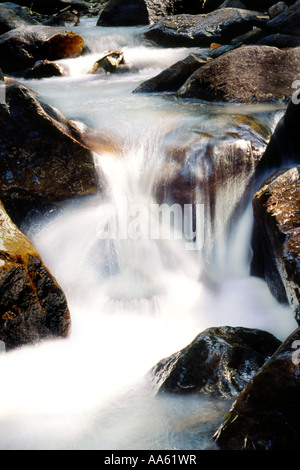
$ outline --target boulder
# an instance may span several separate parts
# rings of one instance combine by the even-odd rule
[[[27,215],[28,211],[46,207],[58,207],[61,202],[76,197],[94,194],[98,191],[98,179],[92,152],[84,143],[79,130],[55,109],[41,102],[36,94],[23,85],[11,79],[6,79],[6,104],[0,107],[0,198],[9,214],[17,225]]]
[[[288,8],[286,4],[282,1],[279,2],[273,5],[268,9],[268,13],[271,19],[275,18],[277,16],[287,9]]]
[[[83,39],[80,35],[73,32],[54,27],[39,25],[34,25],[12,30],[0,36],[0,66],[5,73],[19,72],[33,66],[36,61],[46,59],[52,61],[69,57],[75,57],[81,54],[84,49],[84,43]]]
[[[291,450],[295,451],[299,450],[300,428],[300,411],[299,407],[300,393],[300,378],[299,361],[300,329],[296,329],[282,344],[279,348],[250,381],[233,404],[230,411],[226,415],[223,422],[215,434],[214,439],[220,450],[272,450],[276,451]]]
[[[177,96],[183,98],[196,98],[208,101],[216,101],[253,103],[289,100],[293,92],[291,87],[293,82],[300,76],[299,62],[300,58],[300,47],[281,50],[274,47],[251,45],[232,50],[209,62],[194,73],[179,90]]]
[[[15,28],[31,25],[35,25],[39,23],[26,13],[24,9],[20,6],[9,2],[0,3],[0,35],[5,33]]]
[[[0,202],[0,338],[5,344],[7,350],[38,342],[49,338],[64,338],[68,336],[71,324],[67,301],[60,287],[44,264],[36,250],[28,239],[12,222]]]
[[[298,0],[295,4],[284,10],[278,15],[273,18],[267,22],[267,28],[273,32],[279,32],[283,34],[293,35],[300,36],[300,0]]]
[[[300,326],[300,200],[300,166],[285,170],[279,170],[266,180],[253,199],[253,209],[255,222],[253,240],[253,255],[251,271],[252,275],[259,275],[265,279],[272,293],[279,301],[284,302],[288,301],[294,313],[296,320]]]
[[[191,53],[184,59],[179,61],[163,71],[156,76],[140,84],[133,92],[135,93],[139,93],[165,92],[163,91],[173,92],[178,90],[192,74],[195,71],[204,64],[207,63],[207,57],[201,54]]]
[[[66,71],[62,65],[46,60],[42,60],[36,62],[33,67],[27,70],[24,75],[24,79],[37,79],[53,77],[58,76],[62,76],[66,75]]]
[[[254,26],[261,26],[265,24],[266,18],[265,16],[256,12],[233,8],[224,8],[202,15],[190,15],[184,14],[165,17],[152,26],[145,33],[146,39],[162,46],[173,47],[178,47],[182,46],[191,47],[204,47],[209,46],[213,41],[222,44],[226,43],[235,37],[249,30]]]
[[[213,397],[232,398],[237,397],[248,382],[278,348],[281,342],[269,333],[260,330],[226,326],[222,327],[209,328],[201,333],[185,348],[169,357],[162,360],[149,372],[157,393],[190,394],[205,394]]]
[[[170,15],[175,15],[184,13],[195,14],[205,13],[213,10],[221,4],[222,0],[172,0],[108,0],[100,14],[97,24],[100,26],[127,26],[152,24],[164,17]]]
[[[84,12],[88,10],[90,6],[89,3],[83,0],[13,0],[16,4],[30,8],[33,11],[45,15],[50,15],[61,11],[67,8],[74,10],[78,12]]]

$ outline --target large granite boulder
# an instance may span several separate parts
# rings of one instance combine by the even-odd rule
[[[299,450],[300,428],[300,410],[299,406],[300,394],[300,372],[299,368],[300,358],[299,350],[300,342],[300,329],[296,329],[286,340],[250,381],[243,390],[232,406],[221,425],[215,434],[214,439],[221,450],[270,450],[276,451],[291,450],[295,451]]]
[[[6,103],[0,106],[0,197],[13,221],[17,223],[31,210],[45,206],[57,206],[63,201],[76,197],[94,194],[98,191],[98,179],[92,151],[84,143],[80,131],[69,121],[55,109],[41,102],[36,94],[26,87],[11,79],[6,79]]]
[[[224,54],[198,69],[179,90],[177,95],[182,98],[196,98],[211,101],[230,101],[252,103],[277,101],[282,99],[289,100],[293,92],[292,87],[293,82],[300,76],[300,47],[281,50],[271,46],[250,46],[240,47]]]
[[[67,301],[60,287],[44,264],[36,250],[28,239],[12,222],[0,202],[0,340],[4,342],[7,350],[51,338],[64,338],[68,336],[71,324]]]
[[[39,23],[35,19],[28,15],[22,7],[13,3],[9,2],[0,3],[0,35],[5,33],[15,28],[31,25],[35,25]]]
[[[278,300],[282,302],[288,301],[294,313],[296,320],[300,326],[300,233],[299,229],[300,223],[300,167],[295,167],[288,170],[279,170],[264,182],[262,186],[253,199],[253,208],[255,222],[253,240],[253,255],[251,273],[265,278],[271,291]]]
[[[98,21],[98,25],[105,26],[124,26],[133,25],[152,24],[164,17],[170,15],[175,15],[183,13],[194,14],[205,13],[211,11],[220,6],[223,0],[193,0],[132,0],[108,0],[101,13]]]
[[[46,59],[52,61],[64,58],[75,57],[81,54],[84,49],[84,39],[78,34],[70,31],[48,26],[38,25],[33,25],[14,29],[0,36],[0,66],[4,73],[19,72],[33,66],[36,61]]]
[[[224,8],[206,14],[198,15],[192,15],[184,14],[173,16],[168,16],[163,18],[152,26],[145,33],[146,39],[163,46],[172,47],[178,47],[182,46],[191,47],[205,47],[214,42],[221,43],[226,43],[235,37],[250,29],[254,26],[261,26],[265,24],[266,18],[263,14],[256,12],[241,9],[229,8]]]
[[[150,371],[154,386],[158,393],[191,394],[204,394],[216,397],[230,398],[237,397],[244,387],[282,343],[269,333],[260,330],[225,326],[221,327],[209,328],[201,333],[185,348],[169,357],[162,360]]]

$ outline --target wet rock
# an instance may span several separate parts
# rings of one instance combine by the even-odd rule
[[[179,61],[163,71],[156,76],[140,84],[134,91],[136,93],[146,92],[150,93],[152,92],[177,91],[193,73],[197,69],[207,62],[208,58],[200,54],[191,53],[184,59]]]
[[[283,34],[293,35],[300,36],[300,0],[298,0],[295,4],[286,9],[281,13],[274,18],[267,22],[267,28],[275,32],[279,32]]]
[[[255,223],[253,241],[253,256],[251,272],[256,275],[260,275],[265,278],[270,290],[277,299],[282,302],[288,301],[294,313],[296,320],[300,326],[300,197],[300,167],[295,167],[288,170],[280,170],[267,179],[253,198],[253,207]]]
[[[10,79],[6,79],[6,104],[0,107],[0,197],[13,221],[18,224],[31,211],[49,207],[57,207],[65,200],[90,194],[95,194],[98,190],[98,180],[92,152],[86,146],[77,127],[69,121],[55,109],[39,101],[38,96],[26,87]]]
[[[287,339],[263,366],[246,386],[234,403],[214,437],[215,441],[221,450],[298,450],[300,435],[300,414],[299,409],[300,389],[299,358],[300,330],[298,329],[293,333]]]
[[[232,398],[237,397],[245,386],[280,345],[280,341],[269,333],[259,330],[244,328],[224,326],[224,327],[209,328],[198,335],[190,345],[169,357],[159,362],[150,372],[157,393],[192,394],[204,393],[214,397]]]
[[[122,66],[126,66],[123,52],[115,51],[107,51],[102,57],[95,62],[92,68],[89,72],[93,74],[98,73],[115,73],[122,70]]]
[[[47,26],[76,26],[80,23],[80,19],[79,14],[71,11],[66,11],[59,14],[53,16],[46,20],[46,21],[42,23]]]
[[[33,67],[27,70],[24,75],[24,79],[38,79],[58,76],[62,76],[66,75],[66,71],[62,65],[46,60],[42,60],[36,62]]]
[[[170,15],[175,15],[184,13],[191,14],[196,14],[205,13],[213,10],[221,4],[223,0],[197,0],[195,1],[185,0],[114,0],[108,0],[101,13],[97,24],[103,26],[122,26],[141,25],[152,24],[164,17]]]
[[[206,210],[211,211],[211,216],[207,215],[207,222],[210,218],[215,219],[214,214],[218,194],[225,190],[235,194],[236,198],[229,197],[234,205],[237,199],[242,196],[246,182],[251,179],[266,149],[271,132],[264,124],[249,117],[240,115],[226,116],[219,115],[217,118],[213,116],[206,116],[203,122],[193,129],[187,132],[177,131],[172,132],[166,137],[164,164],[156,188],[156,196],[159,201],[173,201],[181,204],[199,202],[205,202]],[[224,222],[228,211],[232,208],[223,194],[224,203],[228,205],[222,216]]]
[[[287,4],[281,1],[273,5],[268,9],[268,13],[271,19],[275,18],[277,16],[287,9]]]
[[[0,3],[0,35],[5,33],[15,28],[31,25],[35,25],[39,23],[26,13],[24,9],[20,6],[10,2]]]
[[[197,70],[178,91],[178,96],[182,98],[196,98],[211,101],[231,101],[249,103],[267,102],[289,100],[293,92],[291,86],[299,74],[300,47],[282,50],[272,47],[254,45],[250,46],[240,47],[220,56]]]
[[[232,8],[225,8],[203,15],[188,15],[184,14],[180,15],[166,17],[154,24],[145,34],[146,39],[163,46],[172,47],[184,46],[188,47],[193,46],[202,47],[209,46],[213,42],[217,42],[221,44],[225,44],[232,39],[255,26],[260,26],[265,24],[265,16],[256,12]]]
[[[0,338],[5,344],[7,350],[51,338],[64,338],[69,335],[70,325],[70,315],[66,299],[60,287],[44,264],[39,255],[28,239],[12,222],[0,202]]]
[[[256,42],[257,45],[265,45],[273,47],[282,48],[280,49],[287,48],[300,47],[300,37],[293,36],[284,34],[280,34],[276,33],[278,34],[273,34],[265,37]]]
[[[75,57],[81,54],[84,49],[84,42],[81,36],[73,32],[54,27],[38,25],[21,28],[17,28],[4,34],[0,38],[0,66],[5,73],[10,73],[24,70],[34,65],[36,61],[46,59],[52,61],[69,57]]]
[[[82,0],[15,0],[14,3],[30,8],[33,11],[45,15],[51,15],[59,12],[68,8],[72,10],[75,10],[79,12],[83,12],[88,11],[89,7],[89,3]]]

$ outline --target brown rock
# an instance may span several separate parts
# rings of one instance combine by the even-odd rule
[[[262,275],[267,282],[271,291],[280,302],[288,301],[294,313],[296,320],[300,325],[300,215],[300,167],[295,167],[288,170],[280,170],[265,181],[261,188],[254,196],[253,205],[255,224],[253,242],[252,274]]]
[[[1,202],[0,205],[0,338],[5,344],[7,350],[51,338],[64,338],[68,335],[70,328],[70,315],[65,297],[56,281],[43,263],[38,253],[28,239],[12,222],[5,211]]]

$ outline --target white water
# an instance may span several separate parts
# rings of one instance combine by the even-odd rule
[[[48,341],[38,346],[24,348],[0,356],[1,383],[0,396],[0,449],[203,449],[212,444],[208,442],[231,403],[203,399],[155,397],[145,375],[156,362],[186,346],[201,331],[208,327],[221,325],[242,326],[265,329],[283,339],[297,326],[289,309],[278,304],[271,296],[264,282],[248,275],[249,248],[252,218],[250,207],[240,220],[225,247],[220,238],[220,248],[208,280],[202,281],[205,271],[201,251],[188,251],[183,240],[100,240],[98,235],[99,223],[107,218],[106,203],[114,204],[120,217],[124,212],[124,204],[137,202],[147,206],[154,202],[153,193],[164,165],[163,142],[165,134],[175,131],[184,133],[194,126],[205,122],[207,112],[215,114],[217,129],[218,112],[229,113],[229,108],[169,100],[156,96],[132,95],[131,91],[142,81],[187,55],[187,50],[164,50],[141,44],[136,35],[142,28],[98,29],[88,25],[80,28],[92,52],[84,57],[67,61],[71,77],[27,82],[28,86],[38,91],[44,100],[55,106],[68,117],[105,132],[122,145],[120,152],[95,155],[95,160],[106,178],[106,190],[103,194],[66,206],[61,214],[52,216],[27,230],[45,262],[57,279],[66,294],[72,318],[72,333],[68,340]],[[137,68],[136,72],[114,76],[87,76],[87,72],[100,52],[111,48],[124,50],[125,58]],[[219,225],[230,200],[226,189],[219,199]]]

